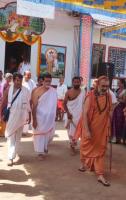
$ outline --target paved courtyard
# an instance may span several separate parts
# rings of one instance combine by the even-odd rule
[[[70,154],[68,139],[66,131],[63,127],[63,124],[58,123],[56,132],[54,140],[52,144],[50,145],[49,154],[45,161],[39,161],[36,156],[33,149],[32,137],[29,134],[27,137],[23,137],[22,140],[20,152],[21,157],[20,161],[16,163],[13,167],[9,167],[6,165],[7,161],[6,156],[7,152],[6,141],[4,138],[0,138],[0,200],[124,200],[126,197],[126,147],[121,145],[113,145],[113,166],[111,179],[112,183],[111,187],[106,188],[98,183],[94,174],[90,172],[81,173],[78,171],[79,163],[79,151],[75,157]],[[108,145],[106,168],[106,173],[109,178],[109,164],[108,160],[109,154],[109,147]]]

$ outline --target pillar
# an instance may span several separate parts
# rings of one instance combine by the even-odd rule
[[[93,26],[93,21],[91,16],[87,15],[83,15],[81,16],[80,29],[80,76],[82,76],[84,80],[84,84],[89,88],[90,87],[91,75],[91,68],[92,52],[92,42]]]

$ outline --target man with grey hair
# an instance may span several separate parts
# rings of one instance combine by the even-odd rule
[[[25,71],[24,74],[22,85],[28,89],[31,95],[32,93],[32,92],[36,87],[36,82],[35,84],[34,80],[31,79],[31,72],[29,71]],[[30,127],[30,126],[31,125],[27,124],[24,126],[23,133],[23,134],[25,137],[28,132]]]
[[[35,84],[34,80],[32,80],[31,76],[31,72],[29,71],[25,71],[22,84],[24,84],[22,85],[28,89],[31,94],[33,90],[36,86],[36,82]]]

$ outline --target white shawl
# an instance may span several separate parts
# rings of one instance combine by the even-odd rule
[[[14,102],[10,110],[10,114],[9,119],[7,123],[5,132],[5,136],[8,137],[12,135],[21,127],[25,124],[27,119],[28,119],[28,112],[30,112],[30,93],[27,88],[23,87],[22,88],[20,93]],[[8,97],[8,107],[10,107],[12,100],[19,90],[14,94],[13,95],[14,86],[12,85],[9,90]]]
[[[50,88],[47,92],[46,92],[39,98],[36,113],[37,123],[37,127],[34,131],[35,135],[45,135],[49,133],[50,132],[55,129],[55,119],[56,115],[57,101],[57,94],[55,89],[51,87]]]
[[[76,127],[78,123],[82,113],[82,108],[85,96],[84,90],[83,92],[82,90],[80,94],[76,99],[69,101],[68,100],[67,106],[69,111],[72,115],[73,116],[72,120],[68,129],[69,129],[68,131],[69,137],[73,137],[76,129]]]

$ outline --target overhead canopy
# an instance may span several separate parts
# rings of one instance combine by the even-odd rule
[[[124,0],[55,0],[56,4],[56,7],[64,8],[69,9],[83,13],[87,13],[91,14],[94,13],[111,16],[112,17],[121,17],[126,18],[126,1]],[[4,7],[7,4],[11,2],[15,2],[18,0],[0,0],[0,7]]]
[[[126,22],[126,0],[55,0],[55,6],[58,8],[62,8],[71,11],[73,11],[81,13],[90,14],[96,22],[97,24],[107,26],[111,26],[120,24]],[[3,7],[12,2],[16,2],[18,0],[0,0],[0,8]],[[37,1],[39,0],[35,0]]]
[[[107,16],[119,18],[126,18],[126,1],[124,0],[55,0],[56,2],[56,7],[61,7],[66,9],[70,9],[81,13],[93,14],[95,13]]]
[[[126,23],[122,24],[119,25],[106,28],[104,28],[102,29],[102,33],[105,37],[112,38],[116,38],[126,40]]]

